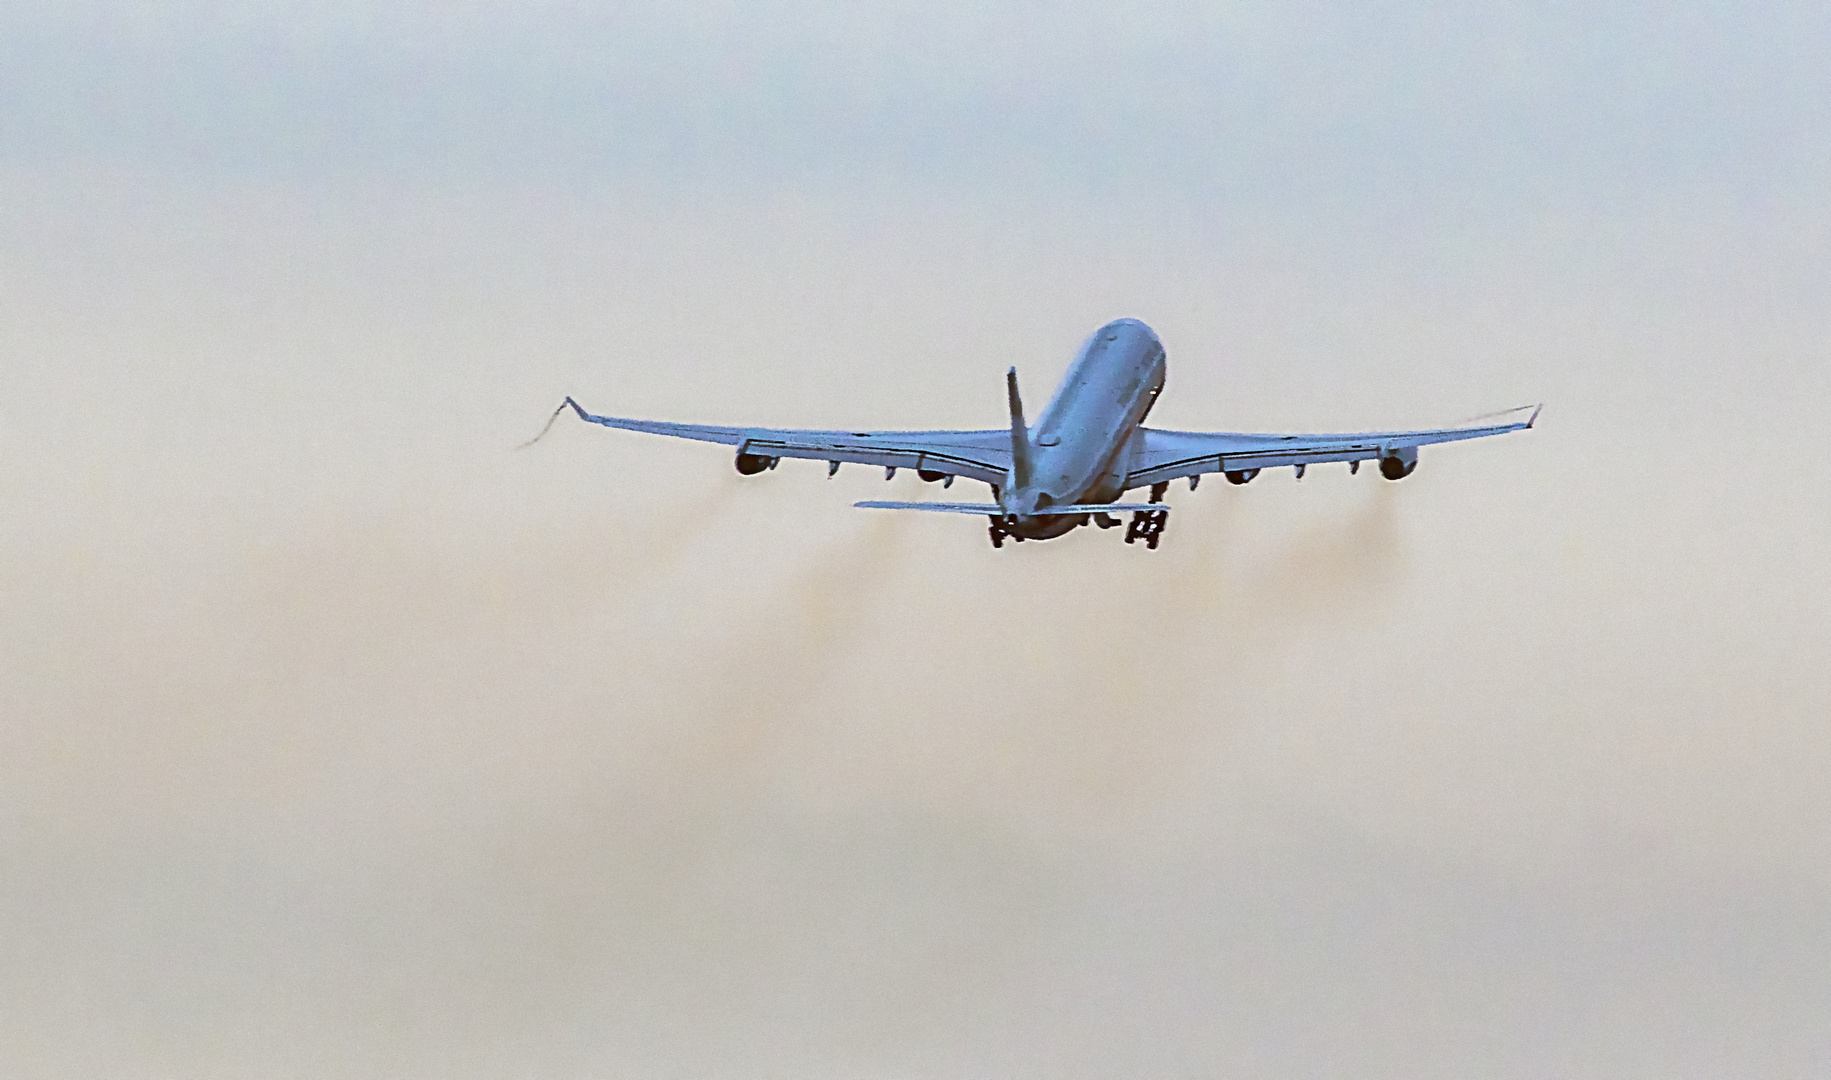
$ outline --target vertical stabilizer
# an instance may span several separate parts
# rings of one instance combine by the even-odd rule
[[[1032,450],[1028,434],[1018,385],[1016,368],[1012,366],[1007,376],[1013,458],[1013,486],[1020,489],[1029,486],[1032,474]]]

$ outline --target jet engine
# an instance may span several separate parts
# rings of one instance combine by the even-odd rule
[[[918,469],[918,475],[920,479],[926,482],[935,482],[943,480],[948,474],[938,471],[933,471],[925,469]]]
[[[1255,468],[1248,470],[1227,471],[1224,475],[1230,484],[1237,485],[1247,484],[1257,476],[1260,470]]]
[[[1380,458],[1380,473],[1386,479],[1392,481],[1400,480],[1412,474],[1417,465],[1417,448],[1408,448]]]
[[[771,457],[740,452],[736,455],[735,464],[737,472],[743,475],[754,475],[763,471],[774,468],[779,462],[779,458]]]

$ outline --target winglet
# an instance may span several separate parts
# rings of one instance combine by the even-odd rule
[[[1508,417],[1516,417],[1520,413],[1530,410],[1530,416],[1523,425],[1515,422],[1506,426],[1511,430],[1522,427],[1530,428],[1536,420],[1544,405],[1540,404],[1535,406],[1519,406],[1495,412],[1466,417],[1457,423],[1457,427],[1474,425],[1479,422]]]
[[[1543,404],[1541,403],[1534,407],[1531,415],[1525,425],[1527,429],[1532,429],[1543,408]]]
[[[1007,384],[1010,415],[1013,458],[1013,479],[1015,487],[1022,488],[1028,485],[1031,475],[1031,449],[1018,384],[1016,367],[1012,366],[1008,371]]]

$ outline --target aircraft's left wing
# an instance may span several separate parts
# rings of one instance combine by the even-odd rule
[[[834,431],[695,425],[590,414],[569,396],[560,408],[570,406],[581,419],[608,427],[735,446],[738,454],[771,461],[785,457],[826,460],[833,469],[842,462],[921,470],[1002,485],[1011,465],[1011,435],[1008,429],[973,431]]]
[[[1471,439],[1528,429],[1536,420],[1539,408],[1530,406],[1498,415],[1513,418],[1502,423],[1429,430],[1332,434],[1262,434],[1215,432],[1181,432],[1142,428],[1126,483],[1127,489],[1213,472],[1251,474],[1263,468],[1306,465],[1329,462],[1394,461],[1396,475],[1406,475],[1416,463],[1418,446]]]

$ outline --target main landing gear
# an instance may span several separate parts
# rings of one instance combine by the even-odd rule
[[[1130,544],[1142,539],[1149,549],[1156,549],[1167,523],[1168,510],[1147,511],[1135,511],[1125,537],[1125,542]],[[1168,486],[1167,481],[1151,486],[1149,503],[1161,503]]]
[[[1167,524],[1168,508],[1152,509],[1135,511],[1126,532],[1125,542],[1130,544],[1142,539],[1150,549],[1156,549]],[[989,516],[988,535],[993,548],[1002,548],[1007,538],[1022,543],[1026,537],[1013,531],[1019,519],[1007,515]],[[1081,516],[1079,523],[1085,524],[1091,516],[1092,523],[1104,530],[1119,526],[1122,522],[1108,513],[1096,512]],[[1161,504],[1169,486],[1168,481],[1151,485],[1149,503]],[[1058,535],[1052,531],[1044,536]]]

